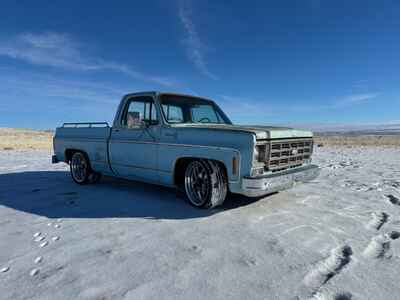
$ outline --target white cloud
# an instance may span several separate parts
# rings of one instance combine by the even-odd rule
[[[93,105],[106,104],[104,105],[117,104],[123,95],[127,93],[127,89],[107,85],[85,80],[75,80],[55,78],[50,75],[44,75],[31,72],[27,73],[15,71],[7,73],[7,69],[4,70],[0,69],[0,81],[5,84],[0,86],[0,91],[5,98],[12,96],[19,96],[21,104],[25,101],[31,102],[33,99],[42,106],[41,100],[44,98],[71,99],[78,107],[84,102]],[[2,107],[18,107],[19,103],[15,103],[4,101]],[[54,101],[54,107],[58,106],[60,102]],[[25,107],[28,109],[32,109],[32,107]]]
[[[224,109],[233,116],[241,118],[251,116],[282,116],[289,113],[315,113],[323,111],[338,110],[351,106],[360,105],[374,98],[378,97],[379,93],[365,93],[361,94],[354,94],[341,97],[325,104],[315,104],[305,101],[300,102],[296,100],[296,104],[292,104],[288,101],[284,101],[285,105],[277,105],[277,103],[282,103],[282,101],[274,100],[256,99],[248,97],[241,97],[226,95],[220,95],[219,97],[220,101],[218,101]],[[319,103],[323,103],[322,101],[318,101]]]
[[[185,37],[183,41],[186,47],[186,51],[189,58],[193,63],[198,70],[204,75],[214,80],[218,79],[208,68],[206,61],[204,57],[204,52],[206,47],[201,40],[198,33],[196,28],[191,18],[192,17],[191,10],[190,2],[182,0],[179,6],[179,18],[184,28],[185,32]]]
[[[376,93],[363,93],[361,94],[355,94],[347,96],[337,102],[338,106],[339,105],[357,104],[362,103],[377,97],[380,94]]]
[[[178,84],[175,79],[159,76],[155,76],[146,74],[133,69],[126,65],[108,61],[95,57],[91,57],[83,53],[83,45],[73,39],[69,35],[52,32],[46,32],[44,33],[26,33],[18,35],[10,40],[6,41],[0,42],[0,55],[15,59],[21,60],[32,64],[79,71],[85,71],[108,70],[122,73],[139,80],[150,82],[169,87],[177,86]]]

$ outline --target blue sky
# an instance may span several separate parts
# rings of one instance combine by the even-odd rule
[[[300,124],[323,123],[383,123],[400,121],[400,1],[329,1],[325,0],[265,1],[119,1],[112,4],[108,1],[2,1],[0,12],[0,127],[52,128],[68,121],[111,121],[121,96],[125,93],[146,90],[175,91],[209,97],[217,101],[235,123],[296,123]]]

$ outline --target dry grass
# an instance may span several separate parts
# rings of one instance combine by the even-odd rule
[[[337,145],[360,146],[400,146],[400,135],[348,135],[342,134],[344,135],[325,135],[321,136],[321,135],[315,137],[315,145],[321,144],[326,145]]]
[[[46,131],[39,131],[28,129],[0,128],[0,150],[25,150],[29,149],[42,150],[52,150],[52,143],[53,133]]]

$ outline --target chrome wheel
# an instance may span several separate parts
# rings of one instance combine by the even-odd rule
[[[76,152],[72,157],[70,165],[72,178],[73,178],[75,182],[80,183],[84,183],[88,180],[89,170],[89,166],[87,161],[85,157],[82,153],[78,152]]]
[[[199,161],[194,161],[189,164],[186,170],[185,177],[185,187],[186,193],[189,199],[192,204],[199,207],[205,205],[209,201],[211,192],[211,179],[207,170],[205,164]]]

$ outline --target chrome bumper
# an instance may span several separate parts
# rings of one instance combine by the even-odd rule
[[[301,167],[294,169],[286,170],[282,172],[276,173],[254,178],[250,177],[244,177],[242,180],[242,189],[241,194],[250,197],[257,197],[272,193],[290,188],[297,182],[305,182],[310,181],[314,179],[318,176],[320,172],[320,168],[315,165],[306,165],[308,166]]]

